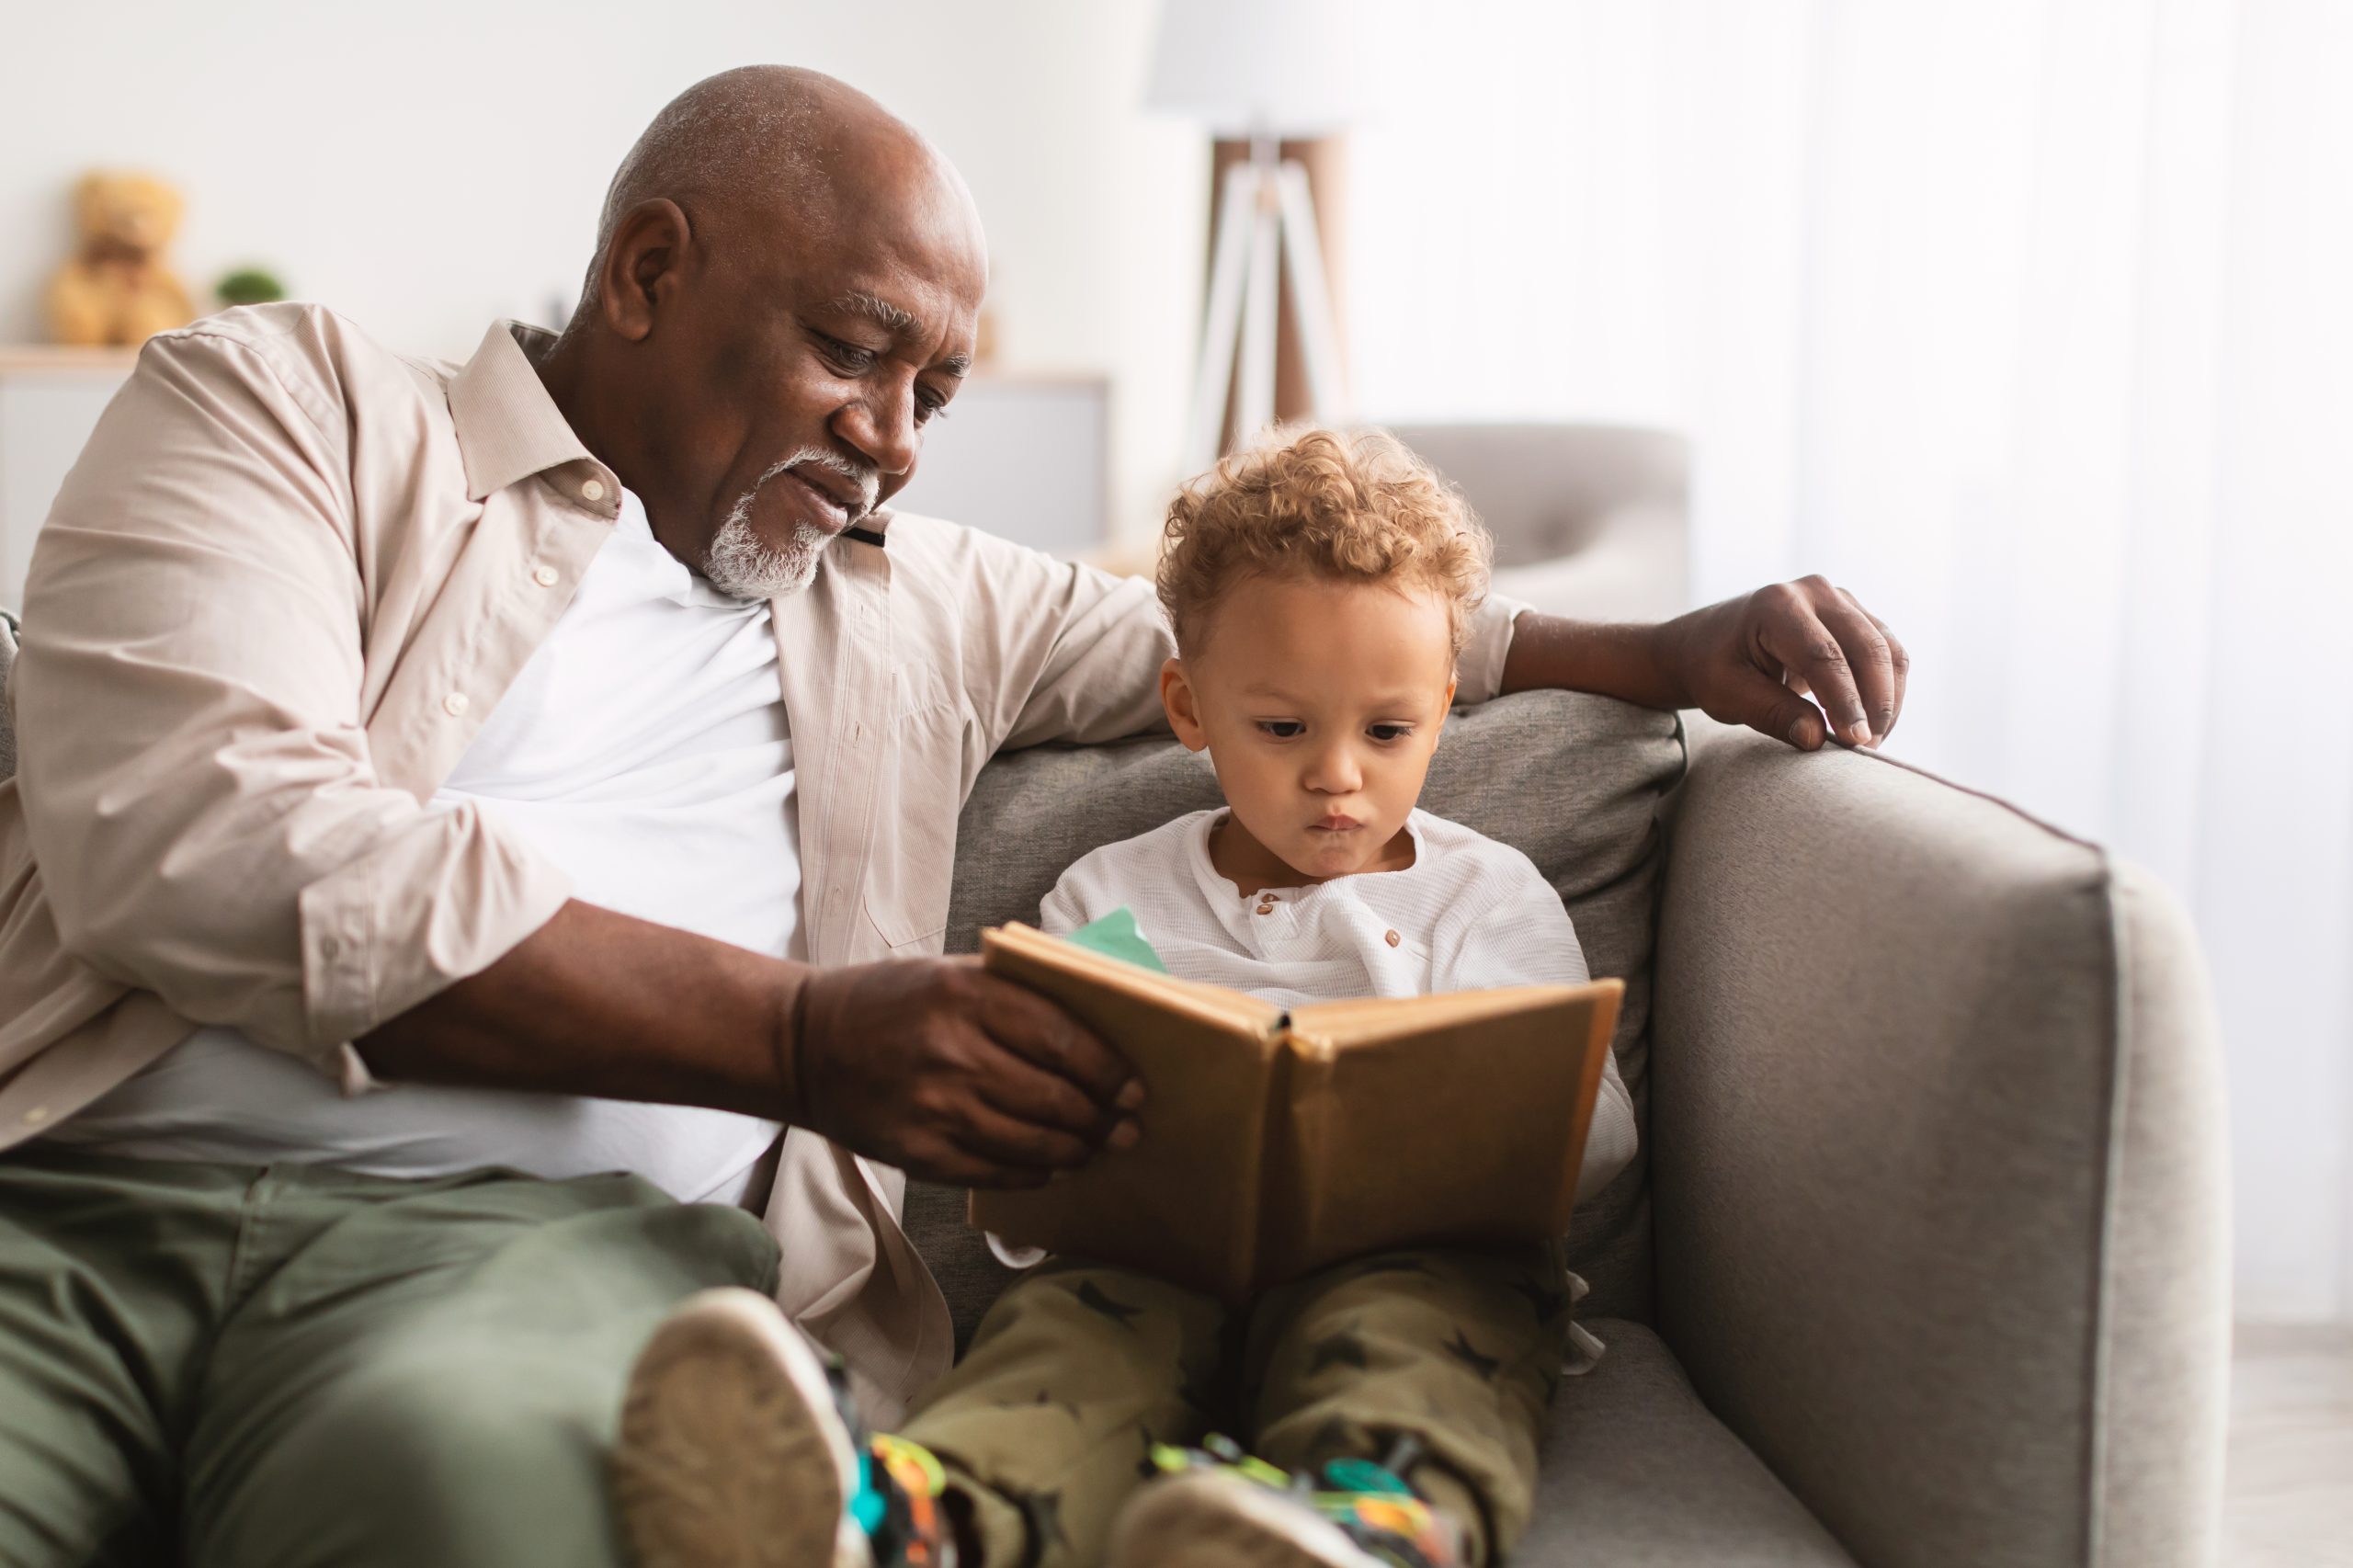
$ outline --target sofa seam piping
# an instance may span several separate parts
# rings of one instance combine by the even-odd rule
[[[2063,829],[2000,795],[1956,780],[1912,762],[1867,748],[1837,748],[1875,764],[1892,767],[2001,809],[2009,815],[2061,841],[2101,852],[2106,857],[2105,846]]]
[[[2100,891],[2109,957],[2107,996],[2104,1139],[2096,1212],[2097,1224],[2086,1406],[2088,1425],[2085,1442],[2087,1492],[2084,1528],[2084,1561],[2095,1568],[2106,1563],[2106,1513],[2109,1502],[2109,1404],[2113,1369],[2117,1208],[2123,1187],[2120,1169],[2125,1154],[2124,1125],[2131,1093],[2130,1006],[2132,956],[2112,858],[2104,849],[2100,854]]]

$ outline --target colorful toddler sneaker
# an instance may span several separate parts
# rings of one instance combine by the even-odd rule
[[[928,1451],[901,1439],[864,1433],[841,1371],[809,1345],[768,1299],[748,1290],[722,1288],[689,1297],[658,1327],[632,1369],[612,1460],[614,1498],[622,1532],[638,1568],[955,1568],[954,1537],[940,1506],[945,1476]]]
[[[1151,1457],[1163,1474],[1142,1489],[1115,1521],[1108,1562],[1112,1568],[1463,1568],[1462,1534],[1451,1520],[1419,1497],[1397,1472],[1411,1461],[1392,1453],[1392,1468],[1359,1460],[1331,1460],[1317,1476],[1295,1475],[1247,1455],[1228,1438],[1211,1436],[1204,1451],[1156,1446]]]

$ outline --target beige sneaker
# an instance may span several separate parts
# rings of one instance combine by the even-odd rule
[[[866,1531],[849,1514],[865,1475],[859,1440],[846,1415],[825,1363],[768,1299],[746,1289],[710,1290],[687,1299],[657,1329],[632,1368],[611,1463],[613,1494],[624,1539],[639,1568],[870,1568],[875,1558]]]

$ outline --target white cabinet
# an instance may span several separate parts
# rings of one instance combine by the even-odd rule
[[[30,347],[0,347],[0,608],[18,608],[34,538],[64,476],[72,467],[99,415],[134,360],[131,351]]]
[[[980,373],[958,393],[947,417],[929,426],[918,474],[895,504],[906,509],[961,521],[1059,554],[1080,554],[1098,550],[1107,540],[1108,511],[1108,383],[1102,376]],[[34,538],[63,480],[134,358],[130,351],[0,347],[0,608],[18,608]]]

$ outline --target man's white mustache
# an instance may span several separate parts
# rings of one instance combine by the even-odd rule
[[[853,526],[873,509],[879,498],[879,472],[871,467],[854,462],[832,451],[820,449],[807,449],[795,453],[773,465],[760,476],[752,489],[755,494],[771,480],[802,465],[813,466],[847,480],[858,487],[859,499],[850,512],[848,521]]]

